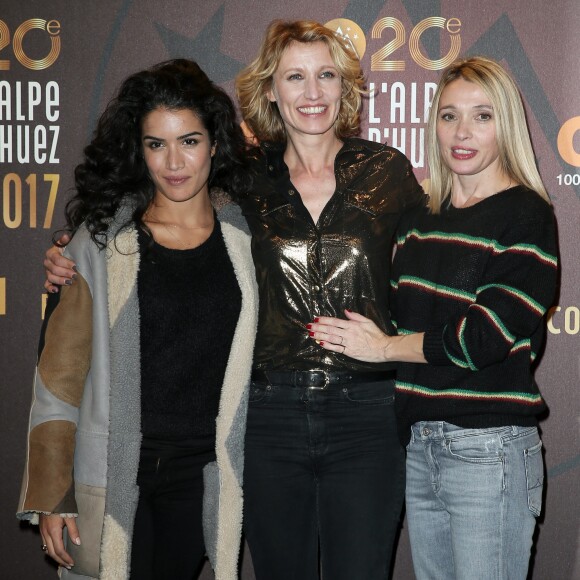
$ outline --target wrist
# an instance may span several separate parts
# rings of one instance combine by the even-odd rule
[[[400,362],[423,363],[427,362],[424,356],[423,349],[423,343],[424,333],[414,333],[401,336],[392,336],[386,337],[386,343],[383,349],[384,362]]]
[[[394,351],[394,345],[400,337],[394,336],[385,336],[384,343],[382,350],[382,354],[383,358],[382,362],[392,362],[396,360],[394,356],[393,349]]]

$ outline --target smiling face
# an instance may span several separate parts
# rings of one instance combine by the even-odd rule
[[[289,137],[300,134],[309,135],[321,135],[331,132],[340,109],[342,92],[341,78],[326,43],[317,41],[310,43],[292,42],[284,52],[273,76],[272,88],[267,93],[270,101],[276,102]]]
[[[155,202],[186,202],[198,196],[208,196],[208,182],[213,152],[210,137],[207,130],[199,118],[190,109],[170,110],[160,108],[154,110],[145,117],[142,124],[142,139],[144,159],[156,189]]]
[[[457,79],[448,84],[441,94],[439,105],[436,130],[442,160],[456,176],[467,178],[471,177],[496,179],[502,175],[496,132],[495,112],[489,98],[478,84],[461,79]]]

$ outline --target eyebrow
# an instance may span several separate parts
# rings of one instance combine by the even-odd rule
[[[477,105],[471,108],[474,109],[478,109],[493,110],[493,106],[491,105],[487,105],[483,104],[481,105]],[[439,107],[439,110],[448,109],[456,109],[457,107],[456,105],[452,104],[447,104]]]
[[[176,136],[176,140],[181,140],[191,136],[197,135],[202,136],[204,134],[198,131],[193,131],[177,137]],[[149,135],[144,135],[142,139],[145,140],[149,139],[150,140],[161,141],[165,141],[165,139]]]
[[[278,69],[282,74],[286,74],[289,72],[304,72],[309,67],[298,65],[294,66],[290,66],[284,69]],[[319,67],[319,71],[325,70],[332,69],[338,72],[337,66],[333,63],[329,63]]]

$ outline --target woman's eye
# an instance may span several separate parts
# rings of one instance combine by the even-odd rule
[[[332,79],[336,77],[337,75],[332,71],[326,71],[320,74],[322,78],[327,78]]]
[[[492,117],[492,115],[488,113],[482,113],[476,118],[481,121],[487,121],[491,119]]]
[[[300,80],[302,77],[303,76],[298,73],[294,73],[294,74],[289,75],[288,80]]]
[[[198,140],[194,138],[188,138],[183,141],[183,142],[184,145],[188,146],[192,146],[198,144]]]
[[[163,145],[161,142],[157,141],[149,141],[148,143],[148,147],[151,149],[157,149],[163,146]]]
[[[441,114],[441,119],[445,121],[451,121],[454,119],[454,115],[450,113],[445,113]]]

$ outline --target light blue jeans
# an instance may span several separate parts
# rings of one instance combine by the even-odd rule
[[[544,472],[541,443],[536,427],[504,427],[485,429],[466,429],[444,422],[419,422],[412,426],[412,438],[407,448],[406,483],[407,516],[414,568],[417,580],[526,580],[536,516],[541,513]]]

